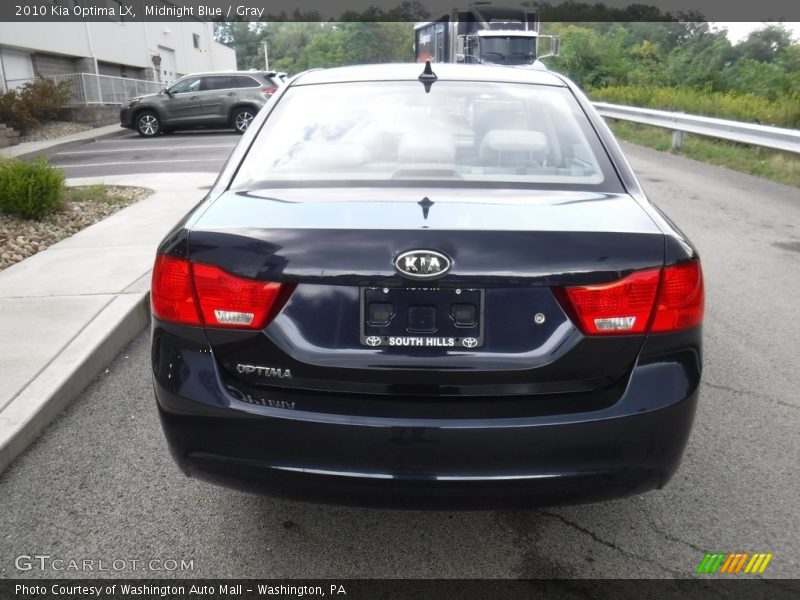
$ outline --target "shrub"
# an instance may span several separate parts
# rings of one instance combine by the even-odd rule
[[[640,107],[682,112],[693,114],[788,127],[800,127],[800,95],[781,94],[773,100],[752,94],[738,94],[732,91],[722,92],[685,87],[681,88],[674,88],[651,86],[607,86],[589,90],[589,94],[593,100]]]
[[[38,121],[30,112],[28,108],[22,101],[19,94],[14,90],[10,90],[0,94],[0,122],[5,124],[19,132],[20,134],[24,134],[32,127],[37,125]]]
[[[39,124],[40,120],[47,120],[57,118],[60,108],[69,101],[71,93],[68,82],[55,83],[48,79],[38,78],[33,82],[28,83],[17,90],[11,90],[0,94],[0,123],[4,123],[13,128],[23,135],[31,128]]]
[[[64,81],[57,84],[50,80],[39,77],[33,82],[25,84],[19,92],[19,96],[32,115],[38,120],[49,120],[57,118],[60,108],[69,101],[71,94],[69,83]]]
[[[39,219],[54,212],[60,208],[64,189],[64,176],[63,172],[48,165],[46,161],[41,158],[32,163],[21,161],[11,161],[0,165],[0,211],[25,219]]]

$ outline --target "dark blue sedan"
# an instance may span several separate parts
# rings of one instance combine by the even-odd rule
[[[315,70],[296,77],[278,91],[251,125],[206,198],[168,235],[158,250],[152,281],[152,364],[158,408],[173,457],[186,475],[275,495],[335,503],[425,507],[509,507],[606,499],[663,487],[678,467],[693,421],[701,372],[702,275],[697,251],[675,225],[647,200],[613,136],[582,93],[568,80],[552,72],[477,65],[439,64],[428,74],[416,63]]]

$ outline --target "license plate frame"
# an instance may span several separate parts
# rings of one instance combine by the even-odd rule
[[[447,288],[418,286],[399,288],[375,287],[361,287],[359,291],[360,305],[360,344],[365,347],[379,349],[385,348],[394,349],[436,351],[451,350],[468,351],[478,349],[484,345],[485,311],[485,290],[478,288]],[[435,307],[435,331],[409,331],[409,308]],[[376,325],[368,323],[367,306],[373,302],[392,304],[393,313],[388,326]],[[476,322],[472,327],[457,325],[451,314],[455,304],[474,305]]]

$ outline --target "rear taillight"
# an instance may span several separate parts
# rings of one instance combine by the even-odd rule
[[[699,325],[703,321],[704,313],[704,291],[702,271],[698,261],[666,267],[663,271],[663,278],[656,313],[650,331],[655,332],[665,332],[686,329]]]
[[[183,324],[246,329],[261,329],[267,325],[283,306],[294,288],[294,284],[284,284],[260,281],[235,276],[213,265],[194,263],[181,259],[159,255],[154,266],[151,300],[153,312],[159,319]]]
[[[278,88],[274,87],[264,87],[263,89],[262,87],[262,92],[267,95],[272,95],[276,92]]]
[[[266,325],[269,317],[274,316],[273,310],[282,296],[281,291],[285,287],[281,284],[243,278],[232,275],[215,266],[196,263],[192,265],[195,287],[202,317],[206,325],[225,327],[241,327],[251,329],[261,329]]]
[[[587,335],[600,335],[626,333],[645,333],[654,306],[660,278],[660,269],[651,269],[634,273],[624,278],[608,284],[564,288],[564,294],[581,330]]]
[[[157,255],[153,271],[151,289],[151,305],[154,315],[162,320],[190,325],[202,325],[197,307],[192,286],[190,265],[188,261],[164,255]]]
[[[635,272],[622,279],[608,284],[562,288],[557,291],[558,299],[585,335],[613,335],[676,331],[693,327],[702,322],[704,305],[702,275],[699,263],[695,261],[658,269],[651,269]]]

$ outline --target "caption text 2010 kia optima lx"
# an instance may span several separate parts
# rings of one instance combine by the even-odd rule
[[[697,252],[680,231],[646,199],[614,138],[575,85],[552,72],[477,65],[437,65],[427,77],[419,64],[352,67],[306,72],[281,89],[256,118],[208,195],[161,243],[154,268],[152,362],[158,408],[173,458],[187,475],[276,495],[339,503],[440,507],[496,507],[599,500],[663,487],[677,468],[693,421],[701,369],[702,276]]]

